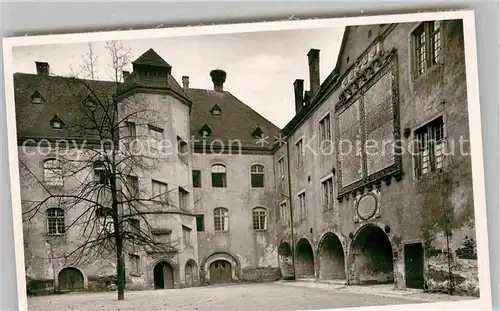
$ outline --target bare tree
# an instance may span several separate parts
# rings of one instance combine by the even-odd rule
[[[159,241],[153,236],[155,228],[151,224],[151,210],[161,211],[165,215],[183,208],[183,204],[172,199],[171,191],[159,184],[151,191],[139,186],[141,178],[146,177],[163,165],[172,155],[179,156],[179,151],[176,144],[165,145],[165,141],[152,141],[145,128],[164,121],[166,116],[151,103],[132,101],[117,96],[123,87],[123,72],[130,61],[130,51],[117,41],[106,42],[105,48],[111,58],[106,71],[112,82],[97,81],[97,57],[91,44],[84,57],[80,72],[60,80],[66,87],[75,91],[83,100],[79,103],[67,103],[76,106],[71,109],[72,118],[61,120],[68,139],[58,141],[57,148],[50,150],[55,159],[43,180],[30,170],[28,165],[20,161],[21,178],[39,184],[47,195],[44,199],[31,202],[24,200],[23,217],[26,223],[53,203],[64,208],[65,213],[72,215],[61,229],[57,223],[51,224],[63,233],[70,229],[77,230],[79,238],[71,243],[72,247],[58,256],[71,263],[88,264],[100,258],[114,258],[116,262],[116,283],[119,301],[124,299],[125,279],[125,253],[138,251],[167,253],[179,250],[179,241]],[[169,232],[155,232],[159,234],[169,234]]]

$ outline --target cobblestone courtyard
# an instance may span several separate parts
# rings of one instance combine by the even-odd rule
[[[126,292],[125,301],[116,301],[116,292],[96,293],[73,293],[61,295],[33,297],[28,299],[29,311],[78,310],[92,311],[159,310],[179,311],[184,310],[243,310],[295,310],[336,308],[415,303],[434,300],[439,300],[439,296],[428,296],[424,294],[416,293],[412,297],[408,297],[380,293],[370,294],[371,288],[362,289],[351,287],[346,291],[344,287],[340,287],[317,284],[300,284],[265,283],[261,284],[253,284],[213,286],[179,289],[132,292]],[[449,296],[443,296],[445,300]]]

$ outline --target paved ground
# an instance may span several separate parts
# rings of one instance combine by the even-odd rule
[[[263,284],[255,284],[212,286],[192,288],[148,291],[126,292],[124,301],[116,301],[116,292],[96,293],[73,293],[61,295],[34,297],[28,298],[29,311],[81,310],[86,311],[107,311],[158,310],[167,311],[201,310],[228,311],[239,310],[243,311],[274,310],[295,310],[336,308],[415,303],[422,302],[417,299],[410,299],[398,297],[388,297],[381,293],[371,294],[360,292],[347,292],[337,288],[320,287],[303,284],[267,283]]]

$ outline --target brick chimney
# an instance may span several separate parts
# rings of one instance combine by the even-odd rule
[[[303,108],[304,104],[304,80],[302,79],[296,79],[293,85],[294,85],[295,103],[295,109],[297,115],[302,108]]]
[[[189,89],[189,76],[183,76],[182,78],[182,82],[183,88],[185,92]]]
[[[49,75],[50,67],[48,63],[46,62],[39,62],[37,61],[35,62],[36,66],[37,74],[40,75],[48,76]]]
[[[310,94],[311,98],[316,94],[319,89],[320,85],[320,68],[319,64],[320,58],[319,59],[320,50],[316,49],[310,49],[310,50],[307,55],[308,56],[309,70],[310,90]]]
[[[214,86],[214,90],[218,92],[223,92],[223,85],[226,79],[226,72],[222,70],[218,69],[217,69],[210,71],[210,75],[212,79]]]

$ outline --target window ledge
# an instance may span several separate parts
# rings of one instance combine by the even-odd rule
[[[426,80],[424,79],[429,77],[428,76],[432,74],[440,68],[442,67],[440,63],[436,63],[427,68],[426,69],[425,71],[417,76],[416,77],[412,75],[412,83],[421,83],[422,80]]]
[[[254,229],[254,232],[259,233],[267,232],[267,229]]]
[[[141,274],[140,273],[136,273],[132,272],[128,274],[131,276],[137,277],[141,277]]]
[[[66,233],[47,233],[46,236],[51,237],[62,237],[66,235]]]

